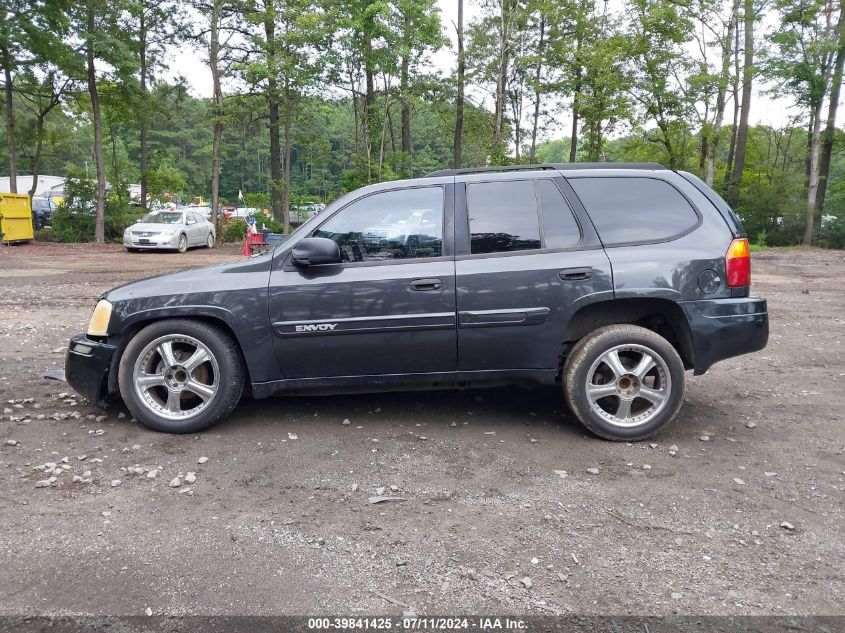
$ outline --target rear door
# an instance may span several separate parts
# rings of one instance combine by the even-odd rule
[[[565,181],[555,172],[498,174],[493,181],[485,174],[462,176],[456,184],[456,218],[455,222],[458,328],[458,364],[461,371],[532,369],[557,370],[565,329],[571,317],[582,305],[613,297],[611,272],[608,259],[591,224],[579,207],[576,213],[564,195]]]
[[[344,263],[303,269],[291,265],[287,256],[277,257],[270,281],[270,315],[278,360],[285,379],[296,378],[346,377],[455,372],[457,364],[454,263],[451,226],[454,193],[451,182],[380,191],[362,196],[326,218],[310,235],[337,241]]]

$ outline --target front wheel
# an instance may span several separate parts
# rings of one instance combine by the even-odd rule
[[[141,330],[131,339],[120,360],[118,378],[120,392],[124,402],[136,419],[154,430],[176,433],[190,433],[206,429],[227,416],[234,409],[243,391],[245,373],[237,345],[227,333],[218,327],[201,322],[182,319],[158,321]]]
[[[188,243],[187,238],[185,234],[181,234],[179,238],[177,249],[179,253],[185,253],[188,247]]]
[[[207,248],[212,249],[214,246],[215,241],[213,233],[209,233],[208,237],[207,238]]]
[[[652,435],[674,420],[682,404],[685,386],[683,364],[676,350],[667,340],[650,330],[638,326],[622,324],[599,328],[586,336],[578,342],[567,359],[563,371],[564,394],[570,408],[583,425],[598,436],[617,441],[641,440]]]

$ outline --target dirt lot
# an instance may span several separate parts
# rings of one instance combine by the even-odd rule
[[[45,369],[63,367],[63,347],[70,336],[84,330],[99,292],[150,274],[238,258],[237,249],[130,255],[118,247],[28,245],[0,250],[0,562],[0,614],[192,614],[203,614],[416,613],[844,614],[845,607],[845,252],[773,251],[755,254],[754,293],[768,297],[772,323],[769,347],[756,355],[725,361],[700,378],[689,376],[687,400],[678,423],[651,443],[613,444],[588,436],[566,411],[557,391],[503,390],[296,398],[243,402],[228,421],[196,437],[152,433],[116,411],[107,413],[61,394],[72,392],[66,384],[38,378]],[[48,461],[64,470],[52,488],[35,488]],[[367,500],[381,487],[406,501],[370,505]],[[170,480],[196,471],[197,483],[173,488]],[[92,482],[73,483],[74,474]]]

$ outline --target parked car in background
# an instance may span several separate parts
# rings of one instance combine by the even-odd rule
[[[206,219],[206,220],[210,221],[211,217],[211,206],[189,206],[188,209],[200,215]]]
[[[259,209],[250,207],[240,207],[228,209],[224,208],[224,219],[230,219],[234,218],[241,219],[245,219],[260,211]]]
[[[41,197],[32,197],[32,215],[33,225],[36,230],[42,229],[46,226],[51,225],[52,213],[56,209],[56,205],[49,199]]]
[[[212,248],[215,242],[215,228],[201,213],[182,207],[175,210],[164,210],[152,212],[124,230],[123,245],[131,252],[156,249],[161,250],[176,250],[184,253],[188,248],[200,246]]]
[[[675,419],[684,401],[686,369],[702,375],[717,361],[762,349],[768,341],[767,302],[751,295],[751,254],[743,227],[729,205],[695,175],[650,164],[589,164],[583,163],[439,171],[422,178],[374,184],[346,195],[306,222],[268,254],[233,263],[183,271],[127,284],[100,296],[86,334],[71,338],[65,363],[68,382],[90,401],[100,403],[119,395],[136,419],[155,430],[184,433],[197,432],[228,416],[248,386],[253,398],[310,391],[456,388],[520,384],[556,386],[579,421],[599,437],[629,442],[653,435]],[[753,361],[736,367],[737,380],[755,367]]]

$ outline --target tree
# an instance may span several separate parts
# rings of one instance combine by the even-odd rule
[[[696,34],[700,56],[698,72],[691,77],[691,88],[694,98],[703,105],[703,111],[699,115],[701,134],[700,166],[705,182],[710,186],[714,185],[716,157],[727,103],[727,96],[730,83],[732,62],[734,57],[734,48],[735,33],[739,16],[739,0],[731,0],[726,7],[722,1],[701,0],[698,10],[701,32]],[[719,54],[715,62],[711,64],[708,53],[710,48],[716,48]]]
[[[681,46],[691,38],[692,25],[686,13],[671,0],[631,0],[629,5],[631,53],[633,85],[632,96],[639,105],[644,119],[653,121],[657,128],[652,132],[647,133],[647,138],[661,144],[666,152],[670,168],[679,169],[685,167],[686,159],[684,143],[689,128],[688,119],[692,111],[692,102],[683,89],[683,81],[691,65]]]
[[[490,150],[490,160],[494,165],[506,162],[505,134],[508,121],[506,114],[512,76],[511,70],[513,51],[522,48],[521,38],[524,32],[518,28],[519,22],[525,18],[525,9],[524,0],[484,0],[481,5],[482,12],[479,19],[469,28],[470,42],[467,55],[470,61],[473,80],[484,86],[493,85],[493,118],[494,122]],[[515,126],[519,125],[520,121],[510,121]]]
[[[95,236],[96,242],[103,242],[105,238],[106,173],[103,151],[103,122],[100,93],[98,87],[101,74],[111,81],[126,86],[135,85],[134,75],[137,70],[137,61],[130,48],[131,37],[122,21],[122,11],[126,8],[122,1],[86,0],[70,5],[68,16],[70,29],[70,38],[79,43],[74,49],[78,55],[67,57],[68,73],[86,82],[93,133],[93,152],[97,182]],[[98,71],[96,61],[105,62],[104,70]]]
[[[270,184],[273,216],[284,223],[284,231],[288,232],[290,223],[292,126],[296,110],[302,97],[313,89],[321,71],[319,50],[324,46],[326,34],[323,12],[307,0],[259,0],[248,5],[245,15],[247,24],[258,27],[251,35],[252,47],[242,66],[244,75],[251,84],[260,88],[266,98],[269,116],[270,160]],[[284,112],[284,159],[282,155],[280,136],[282,108]]]
[[[231,52],[230,41],[236,31],[238,13],[231,0],[192,0],[192,6],[203,19],[200,30],[191,34],[192,41],[200,42],[206,48],[208,56],[207,62],[210,69],[212,81],[212,97],[210,107],[213,131],[211,158],[210,188],[211,222],[217,224],[220,205],[220,190],[221,156],[225,114],[222,86],[222,79],[231,66]]]
[[[821,139],[821,151],[819,165],[819,182],[816,194],[815,205],[816,214],[820,223],[822,213],[825,207],[825,200],[831,163],[831,159],[836,132],[836,122],[843,76],[843,68],[845,64],[845,25],[843,25],[843,9],[840,2],[840,17],[837,25],[838,41],[828,101],[828,112],[826,126]]]
[[[827,95],[839,45],[839,33],[842,23],[841,6],[838,19],[834,20],[834,13],[825,0],[781,0],[777,6],[781,19],[780,27],[770,38],[777,49],[768,64],[768,72],[781,80],[781,91],[794,97],[797,103],[807,113],[807,154],[805,163],[806,185],[806,211],[803,244],[812,244],[817,210],[816,206],[820,180],[821,132],[824,99]]]
[[[464,22],[463,18],[464,0],[458,0],[458,21],[456,26],[458,51],[456,84],[457,83],[455,111],[456,109],[453,151],[453,168],[460,169],[462,162],[462,141],[464,114],[465,67],[464,32]]]
[[[75,88],[75,82],[69,77],[62,74],[60,70],[48,65],[39,69],[40,80],[34,73],[27,73],[18,84],[16,91],[35,117],[34,134],[34,148],[30,165],[32,177],[32,183],[28,194],[31,200],[36,190],[43,150],[45,131],[45,123],[48,115],[61,104],[64,97]]]
[[[149,136],[149,121],[148,113],[151,108],[149,97],[149,84],[156,71],[163,66],[165,46],[180,43],[180,13],[177,5],[171,0],[129,0],[128,11],[130,18],[130,28],[135,34],[136,53],[138,57],[138,88],[140,92],[136,114],[139,129],[140,151],[139,163],[140,171],[140,202],[143,207],[147,205],[149,158],[148,140]]]
[[[754,51],[755,47],[754,32],[754,23],[756,19],[756,13],[753,0],[744,0],[743,20],[744,24],[744,58],[742,74],[742,97],[734,147],[732,174],[726,190],[726,197],[731,206],[736,207],[739,201],[739,189],[745,166],[746,149],[752,94],[752,84],[755,72],[754,63]]]

